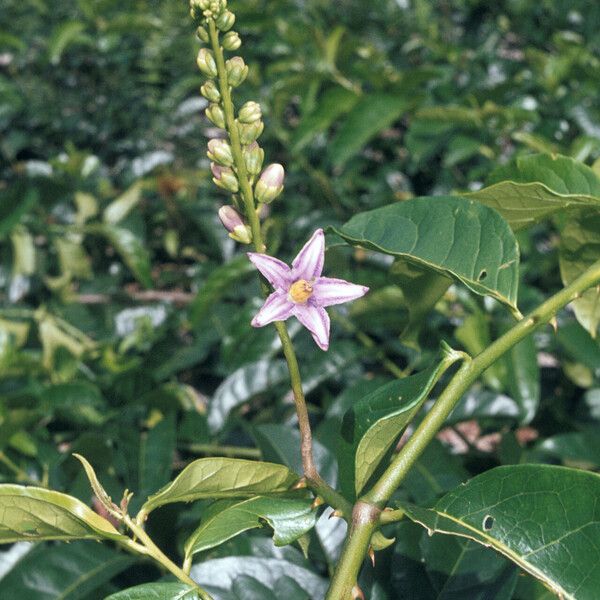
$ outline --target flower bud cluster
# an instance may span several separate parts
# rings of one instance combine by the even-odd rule
[[[237,210],[243,204],[237,194],[250,195],[248,186],[252,186],[258,208],[273,201],[283,191],[284,170],[280,164],[271,164],[263,170],[264,152],[257,141],[264,129],[261,105],[253,101],[246,102],[239,110],[236,117],[231,99],[231,92],[245,81],[248,75],[248,67],[239,55],[224,60],[223,51],[235,51],[241,47],[242,41],[238,33],[232,30],[236,17],[227,7],[227,0],[190,0],[191,13],[197,24],[197,36],[203,43],[211,45],[213,49],[202,47],[197,55],[197,66],[206,79],[199,91],[210,102],[205,112],[207,118],[217,127],[228,131],[229,139],[218,137],[209,141],[207,155],[211,162],[212,180],[218,187],[232,194],[235,206],[223,206],[219,212],[219,217],[232,238],[240,243],[252,243],[251,229]],[[219,73],[219,69],[224,64],[226,73]],[[226,87],[222,88],[224,77],[227,81]]]

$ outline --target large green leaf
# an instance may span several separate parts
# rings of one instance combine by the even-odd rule
[[[361,98],[354,106],[342,124],[328,147],[328,155],[335,166],[341,167],[361,149],[369,140],[388,127],[406,111],[411,101],[404,96],[394,95],[379,92],[375,92]]]
[[[291,543],[310,530],[315,525],[316,513],[311,507],[311,500],[307,498],[273,498],[259,496],[240,501],[222,500],[215,503],[204,513],[201,524],[188,539],[185,545],[185,555],[189,556],[216,546],[247,530],[262,527],[264,520],[273,529],[275,545],[282,546]]]
[[[93,542],[77,542],[72,544],[62,544],[57,546],[40,544],[18,561],[14,567],[0,580],[0,596],[7,599],[40,600],[85,600],[98,597],[97,590],[121,572],[136,563],[137,558]]]
[[[76,498],[65,494],[40,488],[5,484],[0,486],[0,543],[10,543],[18,541],[101,539],[126,540],[127,538],[121,534],[105,519],[97,514]]]
[[[276,558],[263,558],[251,556],[232,556],[225,558],[210,560],[194,565],[191,570],[191,577],[211,593],[216,600],[225,599],[230,600],[232,596],[226,595],[233,587],[238,578],[245,575],[252,577],[271,590],[276,589],[281,583],[282,578],[286,577],[296,582],[306,593],[311,599],[324,598],[327,588],[327,581],[308,569],[288,561]]]
[[[560,246],[559,261],[561,276],[564,284],[568,285],[600,258],[600,203],[598,209],[579,211],[578,214],[568,220],[566,226],[562,229]],[[600,286],[588,290],[573,302],[573,307],[577,320],[595,339],[600,323]]]
[[[451,196],[417,198],[358,214],[340,228],[334,228],[335,232],[350,243],[402,258],[462,282],[478,294],[491,296],[508,305],[514,312],[518,312],[516,306],[519,263],[519,251],[515,237],[508,225],[497,212],[472,200]]]
[[[594,206],[600,209],[600,179],[591,168],[571,158],[541,154],[537,154],[518,158],[513,162],[496,170],[492,175],[489,186],[477,191],[465,195],[497,210],[515,230],[532,225],[554,213],[565,209]]]
[[[380,462],[426,399],[431,390],[441,375],[459,356],[449,353],[442,361],[415,375],[390,382],[359,401],[345,414],[342,427],[342,436],[351,449],[342,462],[341,469],[345,470],[344,463],[351,463],[350,457],[354,455],[354,483],[356,494],[360,493]]]
[[[199,600],[200,596],[191,586],[183,583],[162,583],[151,583],[139,585],[110,595],[104,600]]]
[[[147,514],[159,506],[176,502],[188,502],[200,499],[213,498],[243,498],[258,495],[277,494],[288,491],[300,478],[284,466],[272,463],[226,458],[205,458],[194,461],[183,470],[176,479],[148,499],[142,508],[142,513]]]
[[[475,478],[446,495],[430,509],[413,506],[406,507],[408,516],[431,531],[467,537],[499,551],[525,570],[541,580],[563,598],[573,600],[595,600],[600,582],[598,563],[600,556],[600,475],[593,473],[561,467],[541,465],[520,465],[495,468]]]

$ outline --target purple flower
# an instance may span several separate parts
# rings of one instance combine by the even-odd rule
[[[266,300],[263,306],[250,323],[255,327],[261,327],[276,321],[283,321],[294,315],[310,332],[314,340],[322,350],[327,350],[329,345],[330,319],[324,307],[347,302],[363,296],[369,288],[342,280],[320,276],[324,263],[324,234],[322,229],[317,229],[293,261],[291,268],[276,258],[261,253],[248,253],[249,258],[275,290]]]

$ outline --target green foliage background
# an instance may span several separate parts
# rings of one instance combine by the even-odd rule
[[[71,453],[85,454],[114,499],[130,488],[137,507],[194,457],[232,452],[282,463],[299,470],[298,439],[285,371],[271,327],[254,331],[248,323],[260,304],[254,271],[217,224],[216,211],[225,198],[211,184],[204,147],[213,127],[205,118],[194,59],[197,48],[185,1],[4,0],[0,14],[0,482],[41,483],[91,502],[90,486]],[[532,152],[561,153],[599,168],[600,146],[600,5],[590,1],[360,0],[236,0],[234,6],[250,76],[236,98],[260,100],[265,116],[266,159],[287,165],[286,190],[268,217],[269,247],[288,259],[317,226],[342,224],[355,213],[416,196],[479,190],[497,166]],[[411,501],[427,505],[465,479],[496,465],[534,461],[600,468],[600,346],[568,311],[563,313],[557,334],[544,330],[491,369],[456,410],[442,440],[431,446],[400,493]],[[339,475],[336,440],[343,414],[356,400],[393,378],[384,361],[392,361],[408,374],[430,364],[441,340],[477,353],[510,324],[506,310],[453,285],[438,303],[424,274],[357,249],[334,246],[327,253],[327,273],[371,286],[371,293],[334,316],[331,351],[317,352],[307,332],[293,329],[314,424],[321,472],[332,483]],[[547,592],[496,555],[467,541],[428,535],[415,525],[404,522],[387,532],[398,539],[364,575],[363,587],[371,598],[479,598],[496,589],[496,598],[543,599]],[[160,576],[154,569],[108,547],[84,541],[70,546],[4,547],[0,555],[0,591],[9,598],[96,598]],[[232,574],[227,598],[249,598],[247,589],[281,596],[268,582],[268,559],[303,571],[295,580],[319,587],[339,552],[341,525],[323,518],[303,543],[306,557],[295,547],[275,548],[264,531],[254,531],[199,554],[204,561],[230,557],[218,570]],[[561,287],[557,253],[560,217],[519,234],[522,258],[519,306],[522,312]],[[175,557],[204,506],[179,505],[158,510],[149,525],[158,542]],[[570,236],[600,235],[583,215]],[[27,586],[32,571],[44,582],[46,593]],[[250,556],[259,561],[251,579],[241,569]],[[288,598],[306,598],[289,582]],[[415,312],[414,289],[427,317]]]

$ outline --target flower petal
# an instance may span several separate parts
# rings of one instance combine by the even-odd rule
[[[293,313],[301,323],[310,331],[315,342],[322,350],[326,351],[329,346],[330,324],[329,316],[324,308],[307,304],[296,304],[293,308]]]
[[[325,277],[320,277],[313,283],[313,293],[311,300],[315,305],[324,307],[351,301],[361,297],[369,291],[368,287],[351,283],[345,280]]]
[[[275,321],[284,321],[292,315],[294,303],[289,300],[287,296],[287,292],[276,291],[269,296],[260,310],[255,316],[250,324],[254,327],[262,327]]]
[[[300,279],[309,280],[320,277],[323,268],[325,247],[324,244],[324,234],[322,229],[317,229],[309,240],[300,251],[292,263],[293,273],[293,279]]]
[[[276,258],[265,254],[251,252],[246,254],[250,260],[274,288],[283,290],[287,292],[291,283],[291,270],[288,265]]]

